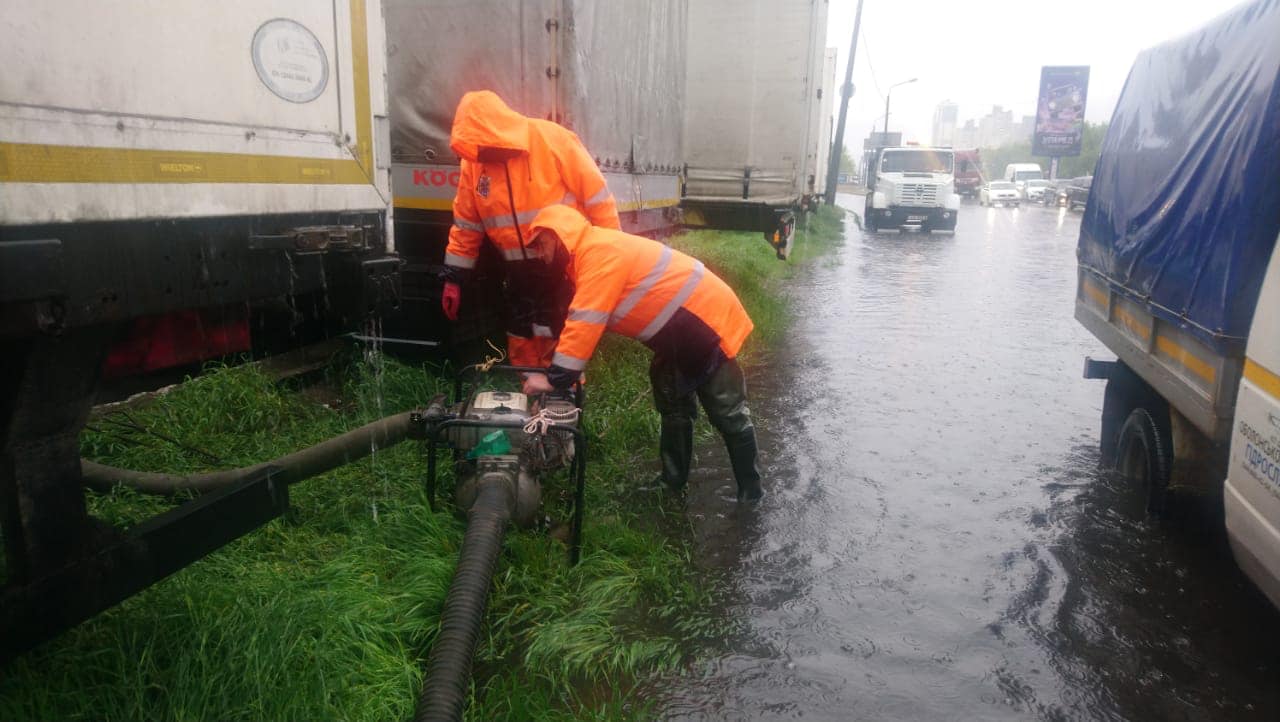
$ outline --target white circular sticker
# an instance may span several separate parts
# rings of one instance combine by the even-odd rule
[[[314,34],[301,24],[289,19],[278,18],[265,22],[255,33],[252,43],[252,59],[259,78],[277,96],[294,103],[307,103],[319,97],[326,87],[328,78],[328,62],[323,48]]]

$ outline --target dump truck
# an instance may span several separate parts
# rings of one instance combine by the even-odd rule
[[[762,232],[784,258],[794,231],[797,213],[807,208],[822,191],[821,158],[829,153],[831,138],[824,137],[819,117],[823,99],[833,97],[834,72],[824,76],[827,3],[804,0],[690,0],[688,8],[688,52],[684,126],[685,166],[681,200],[686,225]]]
[[[1275,135],[1280,118],[1280,3],[1267,0],[1242,5],[1189,35],[1141,53],[1133,65],[1104,140],[1081,224],[1075,317],[1118,357],[1114,360],[1085,359],[1085,376],[1106,380],[1101,421],[1101,458],[1141,485],[1150,512],[1165,511],[1171,487],[1206,486],[1223,495],[1226,532],[1238,564],[1271,600],[1280,607],[1280,261],[1273,252],[1280,229],[1280,146]]]
[[[372,0],[169,2],[67,0],[55,3],[8,3],[0,22],[0,286],[0,518],[6,559],[0,600],[0,661],[111,605],[278,514],[284,502],[267,478],[245,483],[229,496],[201,499],[124,531],[89,516],[82,485],[79,438],[107,362],[122,342],[169,348],[154,358],[182,361],[246,349],[253,338],[252,319],[317,312],[337,330],[362,323],[372,308],[395,300],[398,261],[391,253],[390,172],[381,3]],[[203,324],[213,331],[192,342],[189,327]]]
[[[441,268],[461,164],[449,145],[451,125],[459,100],[467,91],[491,89],[518,113],[557,122],[576,133],[597,162],[616,200],[624,231],[654,236],[672,233],[679,225],[679,176],[681,169],[685,47],[686,0],[658,0],[641,3],[599,3],[577,0],[531,3],[516,0],[465,0],[425,3],[412,0],[389,0],[383,4],[387,13],[391,151],[397,250],[407,263],[403,275],[406,327],[394,333],[419,338],[447,338],[455,342],[481,333],[489,321],[469,314],[478,307],[493,310],[502,305],[493,293],[468,306],[462,327],[446,327],[439,309]],[[478,297],[493,264],[482,258],[472,299]]]

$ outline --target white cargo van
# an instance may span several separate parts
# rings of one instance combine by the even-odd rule
[[[1011,163],[1006,166],[1003,178],[1004,180],[1015,184],[1020,195],[1024,192],[1024,187],[1027,180],[1042,180],[1044,177],[1041,167],[1035,163]]]

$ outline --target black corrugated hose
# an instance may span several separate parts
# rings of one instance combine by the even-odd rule
[[[317,444],[271,461],[244,468],[185,475],[142,472],[116,468],[81,459],[82,483],[96,489],[109,492],[118,482],[147,494],[170,495],[185,491],[204,493],[232,484],[266,468],[275,467],[278,471],[276,479],[290,484],[312,477],[369,455],[374,450],[387,448],[407,438],[412,424],[409,411],[386,417]]]
[[[425,679],[414,716],[414,722],[454,721],[461,719],[469,687],[474,652],[487,603],[490,586],[513,504],[507,483],[501,480],[481,480],[477,498],[468,512],[468,523],[453,580],[443,608],[440,632],[429,655]]]

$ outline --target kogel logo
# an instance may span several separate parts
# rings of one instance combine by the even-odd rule
[[[442,169],[413,169],[412,174],[412,183],[416,186],[434,187],[438,188],[445,187],[459,187],[460,170],[447,171]]]

